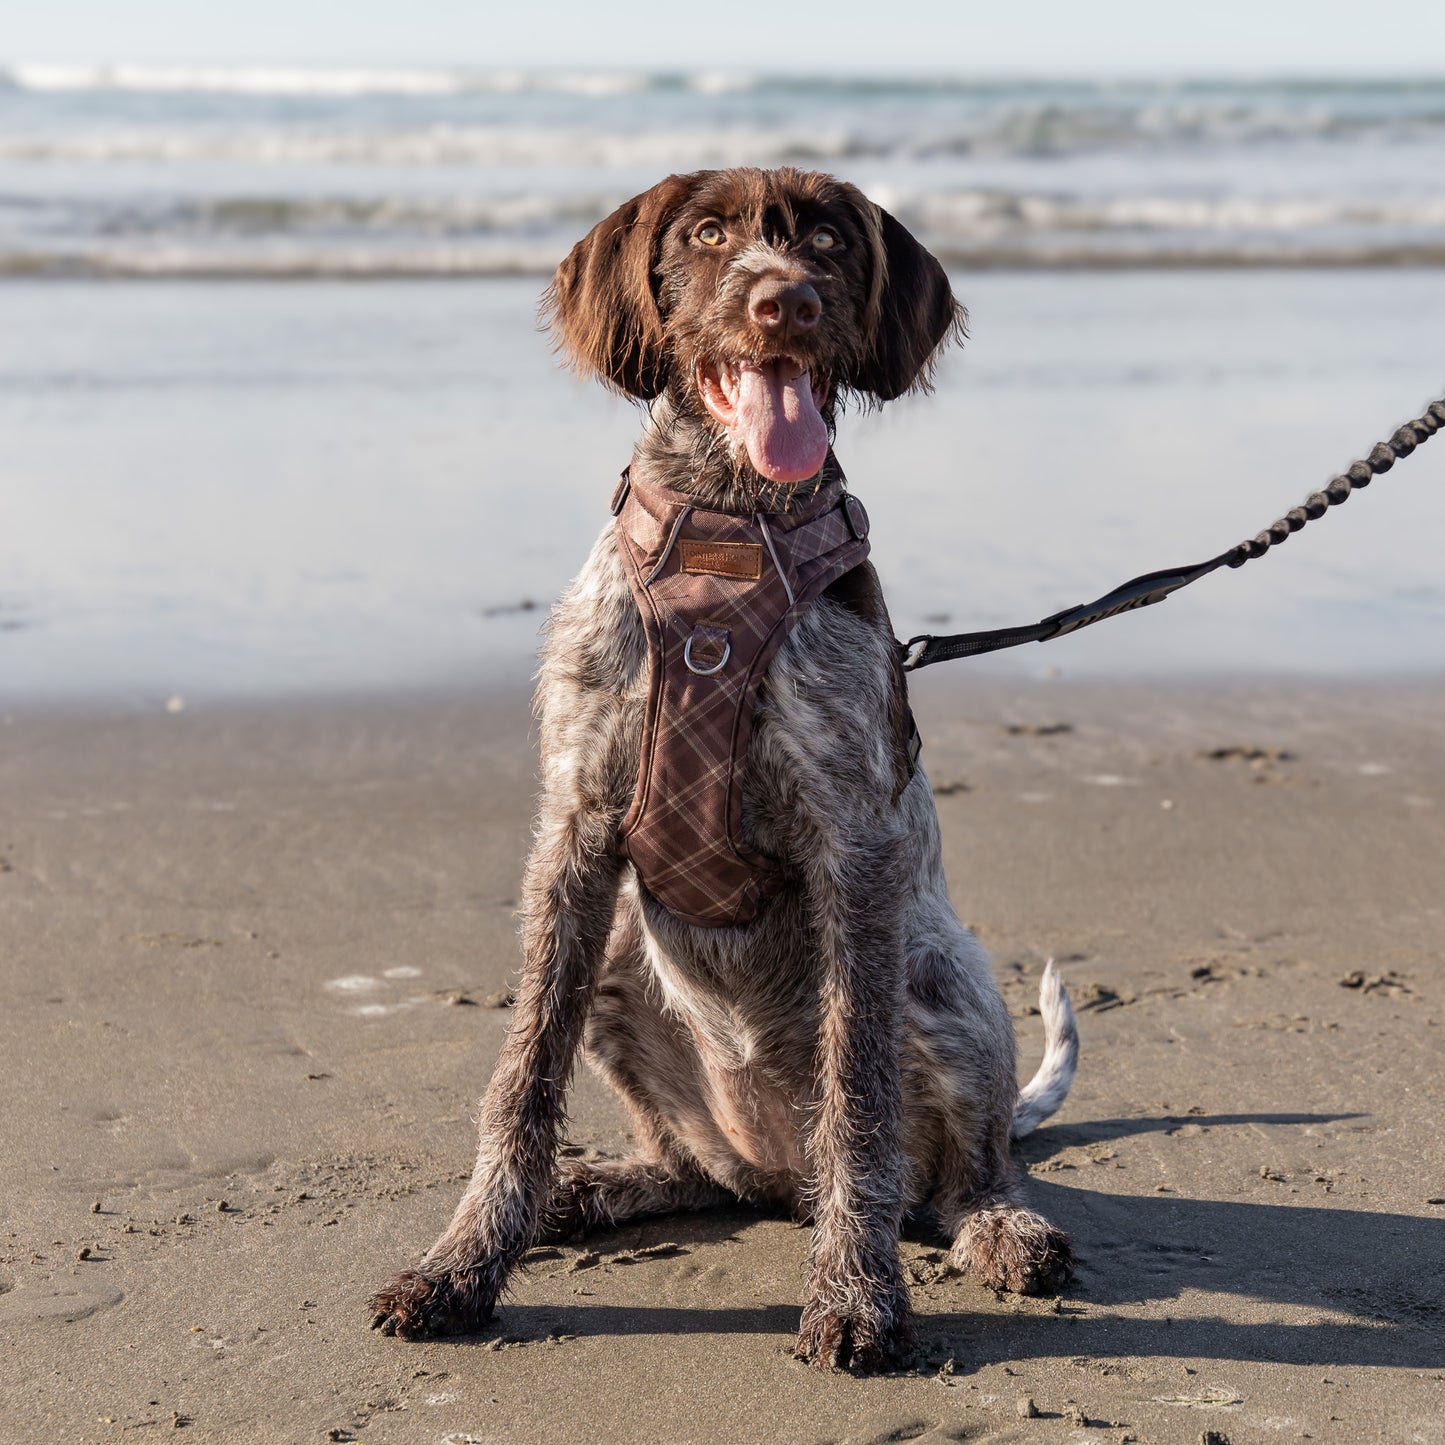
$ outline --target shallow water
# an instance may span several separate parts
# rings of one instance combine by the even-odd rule
[[[135,699],[464,685],[525,671],[542,609],[581,564],[639,423],[635,408],[561,372],[535,327],[535,281],[4,283],[0,300],[0,696],[121,694]],[[842,421],[837,452],[874,519],[874,550],[900,635],[1030,622],[1143,571],[1200,560],[1259,530],[1445,389],[1445,271],[1395,270],[956,274],[972,313],[972,341],[942,367],[936,393]],[[1437,440],[1285,547],[1237,573],[1220,573],[1161,606],[1065,639],[957,667],[1080,674],[1439,672],[1445,665],[1445,443]]]

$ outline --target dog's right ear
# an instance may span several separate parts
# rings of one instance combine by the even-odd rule
[[[693,189],[694,177],[674,174],[618,208],[576,245],[560,265],[541,303],[542,320],[556,331],[557,344],[577,370],[595,375],[613,388],[637,399],[651,400],[664,390],[663,322],[657,299],[655,269],[663,230]]]

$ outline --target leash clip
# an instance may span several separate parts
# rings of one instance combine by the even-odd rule
[[[932,635],[924,634],[909,639],[903,646],[902,668],[905,672],[914,670],[921,664],[929,642],[933,640]]]

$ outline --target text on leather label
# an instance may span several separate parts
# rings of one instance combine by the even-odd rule
[[[760,543],[729,543],[682,539],[677,543],[680,560],[680,569],[683,573],[695,575],[702,574],[756,580],[761,577],[762,547]]]

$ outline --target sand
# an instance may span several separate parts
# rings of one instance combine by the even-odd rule
[[[1041,1041],[1031,999],[1045,958],[1058,958],[1081,1011],[1082,1070],[1063,1112],[1023,1146],[1033,1201],[1073,1233],[1084,1267],[1060,1300],[1001,1297],[943,1271],[934,1240],[905,1241],[922,1343],[913,1368],[873,1380],[811,1370],[791,1359],[806,1235],[787,1221],[743,1210],[646,1222],[538,1256],[485,1335],[462,1341],[408,1345],[367,1331],[367,1292],[429,1243],[450,1212],[473,1153],[471,1114],[508,1024],[502,997],[517,959],[513,907],[528,832],[533,757],[520,694],[294,703],[284,707],[13,713],[0,726],[0,1028],[4,1123],[0,1209],[0,1441],[429,1441],[1339,1440],[1445,1441],[1445,1157],[1441,1128],[1445,883],[1445,684],[1127,687],[1003,681],[958,670],[914,687],[958,906],[991,950],[1032,1069]],[[585,1070],[574,1093],[573,1148],[616,1153],[626,1148],[624,1117]]]

